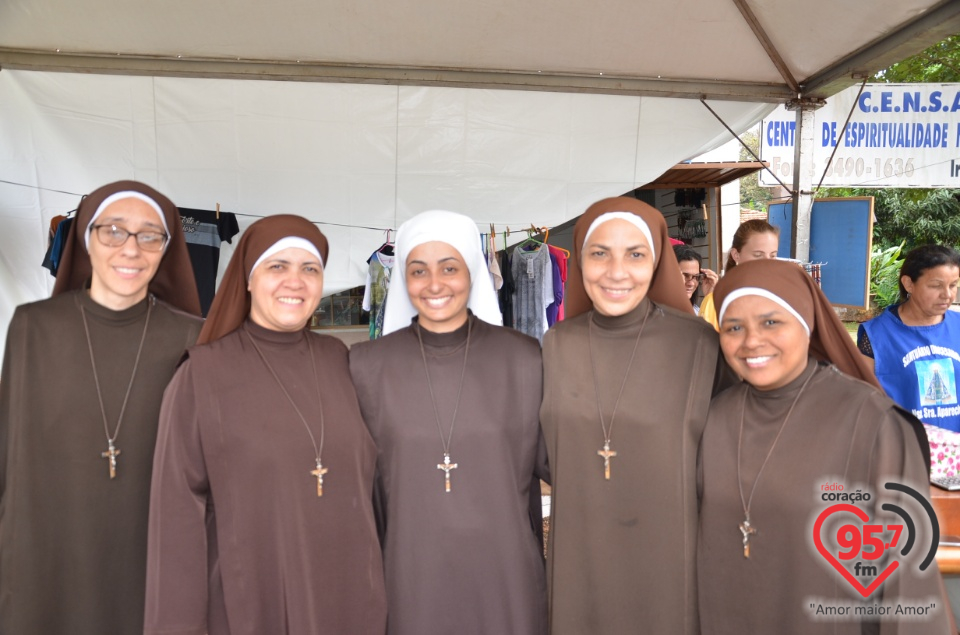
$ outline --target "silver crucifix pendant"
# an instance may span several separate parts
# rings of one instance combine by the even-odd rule
[[[320,459],[316,459],[316,469],[309,472],[317,479],[317,496],[322,498],[323,492],[323,476],[329,471],[328,468],[323,467]]]
[[[109,471],[110,479],[115,479],[117,472],[117,457],[121,454],[120,450],[116,448],[112,440],[108,440],[108,450],[101,453],[102,458],[108,459],[109,465]]]
[[[450,471],[458,467],[457,463],[451,463],[450,455],[445,452],[443,463],[437,465],[437,469],[445,471],[445,493],[449,493],[451,490]]]
[[[742,536],[743,552],[744,558],[750,558],[750,547],[749,542],[750,536],[757,533],[756,529],[752,527],[748,513],[743,521],[739,526]]]
[[[605,441],[603,448],[596,453],[604,459],[604,476],[605,480],[610,480],[611,477],[610,466],[611,468],[610,459],[617,456],[617,452],[610,449],[610,441]]]

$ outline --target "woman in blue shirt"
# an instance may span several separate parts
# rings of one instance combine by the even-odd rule
[[[936,245],[925,245],[910,251],[905,258],[900,275],[900,303],[887,308],[878,317],[861,325],[858,332],[858,349],[872,361],[874,370],[884,389],[891,398],[925,423],[960,432],[960,403],[957,392],[957,378],[960,374],[960,314],[948,310],[956,298],[960,272],[960,253],[949,247]]]

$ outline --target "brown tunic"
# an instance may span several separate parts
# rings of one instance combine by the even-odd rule
[[[149,489],[162,393],[186,347],[195,341],[202,322],[158,300],[152,308],[147,336],[116,444],[119,450],[117,478],[110,480],[108,462],[100,456],[108,448],[79,306],[85,307],[110,433],[114,433],[144,328],[148,299],[124,311],[113,311],[92,301],[84,291],[68,291],[54,298],[19,307],[9,326],[0,387],[0,634],[129,635],[142,633]]]
[[[548,547],[551,628],[554,635],[649,633],[691,634],[698,631],[695,564],[697,520],[696,457],[718,366],[718,339],[711,326],[697,317],[654,305],[646,298],[632,313],[611,319],[591,311],[550,328],[544,339],[545,391],[541,417],[553,480],[553,509]],[[611,479],[604,480],[604,461],[597,453],[605,443],[598,412],[588,338],[589,322],[593,320],[593,344],[604,416],[608,426],[642,319],[649,313],[612,429]]]
[[[451,493],[444,493],[444,473],[436,468],[443,460],[443,448],[426,380],[415,325],[371,342],[354,345],[350,354],[351,368],[365,420],[379,448],[378,467],[385,526],[384,557],[391,635],[425,635],[430,633],[537,635],[546,633],[546,598],[542,549],[531,527],[527,503],[533,475],[544,475],[545,467],[537,415],[542,395],[541,359],[537,341],[518,332],[490,325],[471,315],[472,333],[461,399],[450,446],[451,460],[459,466],[451,472]],[[448,435],[463,366],[467,325],[449,334],[422,333],[442,428]]]
[[[383,634],[386,617],[382,567],[371,501],[376,449],[362,422],[348,369],[346,347],[333,337],[308,334],[313,343],[308,349],[303,332],[286,333],[267,330],[248,321],[239,329],[211,343],[191,349],[188,360],[179,368],[163,400],[151,499],[145,633],[194,635]],[[247,337],[255,339],[309,424],[318,445],[323,434],[322,463],[327,469],[321,498],[317,496],[315,452],[308,432]],[[315,357],[323,405],[324,429],[322,433],[311,354]]]
[[[701,525],[698,556],[702,629],[704,633],[855,634],[875,631],[878,623],[811,617],[811,603],[829,606],[856,604],[864,600],[813,548],[812,525],[821,511],[836,502],[823,500],[823,484],[842,483],[847,494],[871,488],[872,501],[857,503],[875,523],[904,523],[899,517],[877,509],[884,501],[896,504],[912,515],[920,532],[910,555],[866,604],[919,605],[934,601],[939,609],[932,619],[916,621],[883,621],[881,633],[948,633],[948,624],[935,560],[924,575],[917,570],[930,545],[927,520],[919,505],[884,489],[883,483],[894,481],[907,484],[929,497],[925,466],[914,430],[890,400],[873,387],[812,360],[802,375],[782,388],[761,392],[743,383],[724,392],[714,400],[703,439]],[[744,501],[757,481],[749,513],[757,533],[750,538],[750,558],[744,558],[741,532],[738,527],[745,517],[738,487],[737,459],[742,416],[741,476]],[[782,423],[804,382],[815,373],[786,423],[758,482],[756,478]],[[824,526],[821,536],[835,536],[841,522],[860,521],[845,513],[836,526]],[[899,546],[907,540],[905,529]],[[865,587],[873,579],[864,577]]]

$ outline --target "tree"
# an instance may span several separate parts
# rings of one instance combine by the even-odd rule
[[[910,190],[890,189],[873,194],[876,198],[875,209],[877,220],[874,231],[874,237],[883,245],[890,246],[905,241],[907,250],[920,245],[933,243],[957,247],[960,243],[960,190],[939,189],[935,190],[914,190],[910,196]]]
[[[875,200],[874,208],[876,219],[872,236],[877,247],[888,248],[903,243],[905,252],[922,244],[934,243],[956,247],[960,246],[960,189],[902,189],[894,188],[876,189],[854,188],[837,188],[828,190],[825,196],[873,196]]]
[[[897,83],[927,82],[931,83],[960,82],[960,35],[953,35],[918,54],[878,72],[871,78],[874,82]]]
[[[758,210],[763,210],[772,196],[769,188],[759,185],[759,172],[755,172],[740,179],[740,207]],[[758,129],[754,129],[741,135],[742,141],[759,157],[759,138]],[[754,157],[745,148],[740,147],[739,160],[744,161],[755,161]]]

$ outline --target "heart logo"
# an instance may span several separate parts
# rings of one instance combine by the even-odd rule
[[[869,597],[886,579],[893,572],[898,568],[899,562],[894,560],[877,576],[869,586],[865,587],[853,575],[833,554],[829,552],[822,542],[821,533],[822,526],[828,517],[835,513],[846,512],[854,514],[865,523],[869,522],[869,517],[865,511],[853,505],[847,504],[836,504],[825,509],[818,517],[814,526],[814,540],[816,548],[823,557],[865,598]]]

